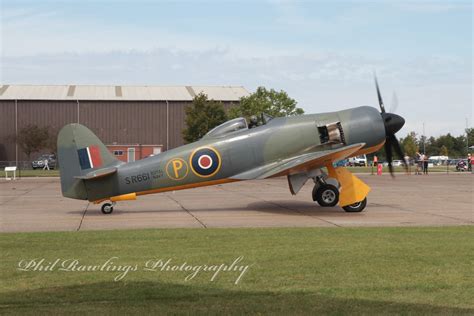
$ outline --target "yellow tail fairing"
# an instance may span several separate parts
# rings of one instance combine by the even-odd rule
[[[137,193],[130,193],[128,194],[127,194],[116,196],[110,198],[110,201],[114,202],[130,200],[136,200]]]
[[[109,200],[112,202],[124,201],[131,200],[136,200],[137,193],[136,195],[135,191],[134,193],[130,193],[121,195],[115,196],[108,198],[101,199],[99,200],[93,201],[94,204],[98,204],[105,201]]]

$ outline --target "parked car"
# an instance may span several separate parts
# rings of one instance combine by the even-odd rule
[[[40,169],[44,168],[44,164],[45,160],[48,160],[48,165],[50,169],[55,169],[57,161],[56,160],[56,156],[53,154],[43,154],[31,163],[32,169]]]
[[[367,166],[367,159],[366,155],[359,155],[361,156],[352,157],[348,159],[348,165],[351,166]]]
[[[348,160],[346,159],[342,160],[341,160],[334,163],[333,164],[334,167],[343,167],[348,166]]]
[[[449,161],[450,160],[448,156],[431,156],[429,157],[429,161],[431,164],[432,162],[434,166],[445,165],[446,165],[447,161]]]
[[[402,160],[393,160],[392,162],[392,166],[395,167],[399,167],[404,166],[405,162]],[[415,161],[413,160],[409,160],[409,165],[414,165]],[[388,167],[388,162],[384,162],[381,164],[385,167]]]
[[[443,163],[439,160],[428,159],[430,160],[428,160],[430,165],[431,164],[434,166],[438,166],[442,164]]]
[[[392,162],[392,166],[396,167],[400,167],[404,165],[404,161],[400,160],[393,160]]]

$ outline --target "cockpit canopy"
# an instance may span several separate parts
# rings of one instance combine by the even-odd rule
[[[246,119],[242,117],[238,118],[236,118],[228,121],[216,127],[210,131],[204,136],[207,137],[221,137],[233,132],[235,132],[244,129],[248,129],[248,125]]]
[[[258,124],[249,126],[246,119],[242,117],[236,118],[223,123],[210,131],[203,137],[207,137],[206,138],[210,137],[214,138],[218,137],[222,137],[235,132],[242,130],[256,127],[267,124],[273,117],[264,113],[262,113],[258,118]]]

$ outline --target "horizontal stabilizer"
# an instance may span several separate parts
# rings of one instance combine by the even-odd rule
[[[80,176],[75,176],[75,178],[85,180],[90,180],[100,178],[102,177],[111,175],[117,172],[117,168],[115,167],[110,167],[108,168],[104,168],[95,170],[84,175]]]

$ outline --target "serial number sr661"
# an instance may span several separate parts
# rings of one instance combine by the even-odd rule
[[[160,179],[163,175],[163,171],[161,170],[155,170],[153,171],[144,173],[132,176],[126,177],[125,178],[125,183],[128,184],[138,183],[150,180],[151,178],[156,179]]]

